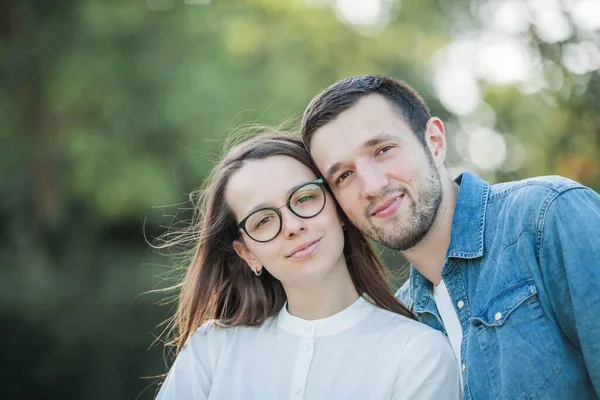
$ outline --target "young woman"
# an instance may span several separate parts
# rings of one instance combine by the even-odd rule
[[[455,399],[459,397],[459,378],[455,359],[447,339],[440,333],[414,320],[412,314],[395,298],[386,281],[385,269],[367,240],[342,214],[317,172],[301,141],[280,134],[266,134],[253,139],[231,150],[215,169],[206,191],[196,235],[195,253],[182,286],[176,318],[177,357],[158,394],[159,400],[214,399],[312,399]]]

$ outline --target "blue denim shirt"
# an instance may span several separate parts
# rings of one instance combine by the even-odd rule
[[[491,185],[468,172],[456,178],[460,188],[452,224],[451,240],[442,270],[442,277],[452,300],[463,331],[461,350],[464,399],[598,399],[600,395],[600,197],[596,192],[573,181],[556,176],[535,178],[522,181]],[[410,277],[397,294],[422,322],[441,331],[445,331],[433,297],[432,284],[412,267]]]

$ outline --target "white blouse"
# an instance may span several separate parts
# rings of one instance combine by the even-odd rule
[[[409,318],[379,308],[361,296],[355,303],[335,315],[319,320],[304,320],[288,313],[285,305],[278,314],[266,320],[261,326],[222,328],[210,323],[205,324],[195,332],[176,359],[158,395],[157,400],[217,399],[222,400],[274,400],[291,399],[324,400],[459,399],[459,374],[455,358],[447,339],[443,334]]]

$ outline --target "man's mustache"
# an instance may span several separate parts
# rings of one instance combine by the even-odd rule
[[[406,188],[402,185],[396,185],[398,186],[384,188],[378,196],[370,202],[366,209],[366,217],[370,218],[379,204],[386,199],[392,196],[397,196],[402,195],[406,193]]]

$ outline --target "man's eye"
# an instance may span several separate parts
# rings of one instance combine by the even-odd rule
[[[393,146],[389,145],[387,146],[385,146],[380,149],[377,153],[378,154],[382,154],[387,152],[393,148]]]
[[[338,176],[338,177],[335,182],[337,184],[341,183],[342,182],[351,175],[351,172],[347,171]]]

